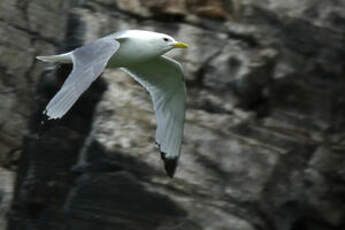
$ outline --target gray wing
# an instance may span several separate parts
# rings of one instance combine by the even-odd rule
[[[162,158],[165,164],[165,168],[169,176],[173,176],[180,153],[183,136],[185,114],[186,92],[183,73],[180,64],[174,60],[164,56],[153,60],[135,65],[130,67],[122,68],[121,69],[128,73],[145,88],[146,88],[152,97],[154,109],[157,121],[156,140],[162,154]]]
[[[117,51],[121,44],[112,37],[105,37],[87,44],[71,52],[71,57],[73,64],[73,68],[70,74],[56,95],[49,102],[44,112],[48,117],[50,119],[54,119],[61,118],[73,105],[81,95],[104,70],[107,63],[113,54]]]

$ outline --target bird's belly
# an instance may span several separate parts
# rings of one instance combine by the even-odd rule
[[[143,62],[156,56],[157,55],[154,55],[150,52],[147,51],[151,49],[148,47],[131,43],[125,43],[120,46],[119,50],[115,53],[109,61],[108,66],[109,67],[111,68],[126,67],[136,63]]]

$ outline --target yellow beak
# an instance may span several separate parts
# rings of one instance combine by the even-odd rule
[[[174,47],[177,48],[186,48],[189,46],[185,43],[181,42],[178,42],[171,45]]]

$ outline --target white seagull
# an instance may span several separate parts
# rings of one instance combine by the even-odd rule
[[[174,174],[180,154],[183,135],[185,114],[186,92],[183,72],[180,63],[164,55],[167,52],[174,48],[188,48],[187,44],[177,41],[173,38],[165,34],[148,31],[138,30],[127,30],[112,34],[86,44],[85,45],[70,52],[58,55],[46,56],[37,56],[37,59],[47,62],[73,63],[73,69],[56,95],[50,100],[43,113],[47,115],[49,119],[57,119],[63,117],[78,99],[81,95],[104,70],[107,64],[112,68],[119,68],[127,73],[137,81],[148,91],[152,98],[153,102],[153,106],[157,121],[157,126],[155,138],[157,146],[159,146],[161,154],[167,174],[172,178]]]

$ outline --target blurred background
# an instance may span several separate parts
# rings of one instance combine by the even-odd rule
[[[345,4],[343,0],[322,1],[317,0],[95,0],[0,0],[0,230],[21,230],[117,229],[126,230],[345,230]],[[191,46],[187,49],[173,51],[168,54],[183,64],[188,92],[188,105],[182,154],[175,178],[171,179],[166,176],[158,151],[154,146],[155,121],[150,97],[143,88],[122,72],[109,69],[97,80],[63,119],[40,124],[42,110],[61,85],[71,69],[70,65],[51,65],[35,60],[36,55],[49,55],[70,50],[99,37],[124,29],[140,29],[164,32]],[[81,152],[89,164],[83,168],[74,167]]]

